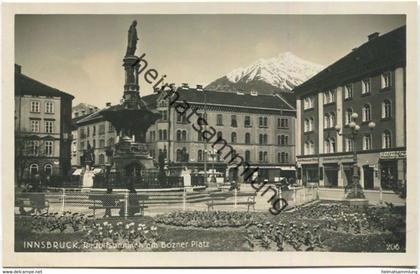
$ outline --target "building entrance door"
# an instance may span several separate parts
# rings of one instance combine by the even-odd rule
[[[364,175],[364,188],[372,190],[374,187],[374,169],[368,165],[364,165],[363,167]]]
[[[324,186],[329,187],[337,187],[338,185],[338,165],[334,164],[325,164],[324,167],[325,175],[324,182]]]

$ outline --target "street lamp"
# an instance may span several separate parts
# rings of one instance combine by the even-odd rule
[[[364,194],[363,194],[361,186],[359,184],[359,178],[360,180],[359,172],[359,168],[357,164],[356,138],[358,134],[360,129],[360,124],[359,126],[356,122],[358,118],[358,114],[356,113],[352,113],[351,117],[351,121],[348,125],[351,131],[350,135],[353,145],[353,160],[354,164],[353,165],[352,180],[352,184],[349,188],[353,187],[354,191],[354,198],[364,198]],[[340,126],[336,125],[335,129],[336,129],[338,135],[342,136],[343,135],[344,135],[342,131],[341,130]],[[368,124],[369,129],[372,130],[374,129],[376,125],[373,121]]]
[[[211,183],[214,183],[212,184],[216,183],[216,180],[214,172],[214,168],[216,153],[215,149],[213,149],[211,150],[212,164],[212,175],[210,181],[211,179]]]

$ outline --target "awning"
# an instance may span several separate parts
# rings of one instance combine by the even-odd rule
[[[80,169],[76,169],[72,174],[73,175],[81,175],[82,171],[82,169],[78,168]]]
[[[280,170],[285,171],[296,171],[296,168],[293,166],[285,166],[280,168],[282,169]]]
[[[103,172],[102,171],[102,169],[98,168],[94,168],[93,173],[96,174]]]

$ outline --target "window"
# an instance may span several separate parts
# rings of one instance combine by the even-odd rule
[[[346,86],[345,84],[344,91],[344,99],[351,99],[353,96],[353,85],[351,84],[347,84]]]
[[[52,101],[49,101],[45,102],[45,113],[54,113],[54,103]]]
[[[38,120],[31,120],[31,131],[34,132],[39,132],[40,130],[40,121]]]
[[[163,140],[163,132],[160,128],[158,132],[159,134],[159,140]],[[181,139],[180,138],[180,136],[179,138],[177,134],[177,140]],[[178,135],[178,132],[177,133]]]
[[[90,128],[88,125],[87,130],[87,137],[91,136],[90,135]]]
[[[186,116],[182,114],[177,112],[177,122],[180,123],[186,123],[187,121]]]
[[[102,139],[100,140],[99,141],[99,148],[104,148],[105,146],[105,141],[106,140]]]
[[[382,148],[384,149],[391,148],[392,145],[391,140],[391,135],[390,131],[387,130],[386,129],[382,135]]]
[[[362,120],[363,122],[370,121],[371,121],[371,108],[369,104],[365,104],[362,110]]]
[[[304,132],[308,132],[309,130],[309,119],[305,119],[304,122]]]
[[[268,125],[268,118],[266,117],[259,117],[259,127],[262,128],[266,128]]]
[[[334,153],[336,151],[336,147],[335,138],[331,137],[333,138],[327,138],[324,142],[324,153]]]
[[[84,150],[85,146],[85,143],[84,142],[80,142],[80,150]]]
[[[29,145],[28,152],[31,155],[38,155],[39,143],[37,140],[32,140],[34,141],[30,141],[28,145]]]
[[[182,153],[181,149],[177,149],[176,152],[176,161],[180,162],[182,158]]]
[[[161,119],[161,121],[166,121],[167,119],[167,110],[162,110],[164,111],[160,111]]]
[[[260,134],[259,137],[259,144],[262,145],[267,145],[268,143],[268,135],[266,134]]]
[[[218,132],[217,133],[217,139],[222,139],[223,137],[223,135],[221,131],[220,131]]]
[[[348,125],[352,120],[352,116],[353,110],[351,108],[347,108],[349,109],[346,109],[345,114],[345,125]]]
[[[246,162],[250,162],[251,161],[250,152],[251,151],[247,150],[245,152],[245,160]]]
[[[289,127],[288,123],[288,119],[286,118],[278,118],[277,123],[277,127],[280,128],[287,128]]]
[[[45,141],[45,153],[48,157],[49,156],[53,155],[53,141]]]
[[[31,101],[31,112],[38,113],[40,113],[40,102],[38,101]]]
[[[387,88],[391,86],[391,73],[389,72],[385,72],[387,73],[383,73],[381,77],[381,88]]]
[[[44,172],[46,176],[51,176],[52,174],[53,168],[51,164],[45,164],[44,167]]]
[[[381,117],[384,118],[390,118],[392,115],[392,109],[390,100],[384,100],[382,104],[382,113]]]
[[[182,132],[182,141],[186,141],[187,139],[187,132],[188,131],[184,130]]]
[[[92,136],[96,136],[96,126],[91,127],[93,128],[93,130],[92,133],[93,131]]]
[[[31,164],[30,166],[29,173],[30,171],[30,175],[34,175],[38,173],[38,165],[36,164]]]
[[[100,124],[99,127],[99,135],[101,135],[105,134],[105,124]]]
[[[277,137],[277,144],[280,145],[288,145],[288,136],[286,135],[280,135],[278,136]]]
[[[245,116],[244,122],[244,126],[245,128],[249,128],[252,127],[251,120],[250,116]]]
[[[330,117],[328,116],[330,116],[329,113],[325,113],[327,114],[324,114],[324,128],[329,128]]]
[[[237,135],[234,131],[232,134],[231,132],[231,143],[236,143],[237,141]]]
[[[354,140],[348,137],[346,137],[345,140],[345,150],[346,152],[350,152],[354,150]]]
[[[362,83],[362,94],[369,94],[371,91],[371,86],[370,79],[365,79],[367,80],[363,80]]]
[[[305,155],[309,155],[314,154],[314,142],[312,141],[306,141],[304,145],[304,153]]]
[[[100,165],[104,165],[105,163],[105,158],[104,154],[100,154],[99,157],[99,163]]]
[[[163,139],[163,140],[167,140],[167,130],[165,130],[167,129],[163,130],[163,137],[162,135]]]
[[[314,106],[314,99],[311,95],[310,97],[307,97],[303,99],[304,103],[304,110],[313,108]]]
[[[232,115],[231,118],[231,127],[237,127],[237,119],[236,115]]]
[[[369,134],[363,136],[363,150],[368,150],[372,149],[372,136]]]
[[[279,163],[287,163],[289,160],[289,154],[286,152],[282,152],[277,154],[277,159]]]
[[[223,115],[221,114],[217,114],[217,118],[216,125],[219,126],[223,126]]]
[[[245,136],[245,144],[250,144],[251,142],[250,138],[251,139],[250,133],[246,133]]]
[[[114,127],[113,127],[112,123],[109,122],[108,125],[108,132],[113,132],[114,131]]]
[[[335,100],[335,91],[331,90],[329,91],[324,92],[324,104],[326,104],[333,103]]]
[[[91,147],[95,148],[96,146],[96,139],[93,139],[93,146]]]
[[[198,132],[197,133],[197,139],[199,142],[203,141],[202,132],[200,131]]]
[[[202,150],[198,150],[197,157],[197,161],[199,162],[203,161],[203,151]]]
[[[327,127],[332,128],[334,127],[336,122],[335,119],[335,113],[330,113],[329,116],[329,126]]]
[[[309,120],[309,131],[313,131],[314,129],[314,119],[312,116]]]
[[[45,123],[45,132],[48,133],[53,133],[54,129],[54,121],[52,121],[46,120]]]

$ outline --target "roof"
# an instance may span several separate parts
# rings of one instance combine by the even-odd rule
[[[204,92],[206,95],[206,101],[207,105],[240,107],[247,109],[260,109],[280,111],[282,110],[291,111],[295,111],[295,108],[285,99],[280,98],[283,94],[269,95],[259,95],[255,96],[248,94],[240,94],[229,92],[225,92],[209,90],[198,90],[194,88],[183,89],[179,87],[177,91],[179,95],[178,101],[181,102],[184,100],[191,104],[204,104],[205,101],[204,96]],[[120,105],[113,105],[90,114],[77,121],[77,124],[80,125],[94,121],[99,121],[104,118],[101,114],[102,111],[107,110],[117,110],[123,107]],[[156,109],[156,102],[159,95],[156,92],[155,93],[141,97],[141,98],[146,106],[151,109]]]
[[[293,90],[298,95],[311,91],[319,90],[320,91],[353,81],[387,69],[391,69],[400,66],[404,66],[406,62],[406,26],[403,26],[376,38],[371,39],[345,56],[323,70]]]
[[[248,93],[240,93],[226,92],[210,90],[198,90],[195,88],[178,88],[177,92],[179,93],[179,101],[185,100],[189,103],[204,104],[205,100],[207,105],[211,105],[228,106],[246,108],[250,109],[255,108],[259,109],[284,110],[295,111],[294,107],[289,104],[285,101],[274,95],[259,95],[261,94],[255,96]]]
[[[62,97],[70,99],[74,99],[74,96],[65,92],[64,92],[33,79],[25,75],[15,71],[15,95],[19,96],[20,95],[48,96],[55,96]]]

